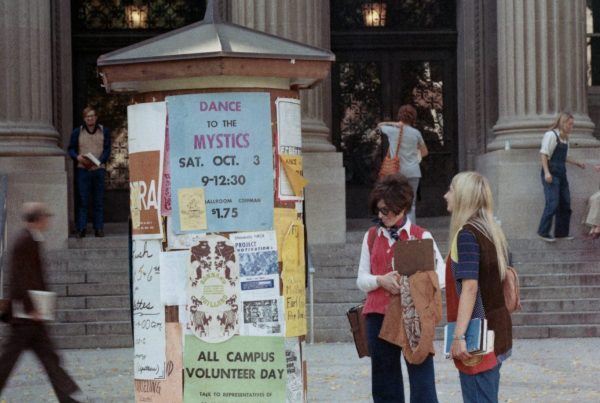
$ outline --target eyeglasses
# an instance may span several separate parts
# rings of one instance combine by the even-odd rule
[[[382,208],[377,207],[378,212],[385,216],[387,216],[391,211],[386,207],[380,207]]]

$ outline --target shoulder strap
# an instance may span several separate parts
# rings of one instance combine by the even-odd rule
[[[404,124],[401,124],[400,127],[399,133],[398,140],[395,153],[396,158],[398,158],[398,155],[401,143],[403,136]]]

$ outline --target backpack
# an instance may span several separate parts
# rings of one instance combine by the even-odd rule
[[[516,271],[512,266],[507,266],[505,276],[503,283],[503,291],[505,302],[506,307],[510,314],[514,312],[522,309],[520,298],[520,288],[519,279]]]

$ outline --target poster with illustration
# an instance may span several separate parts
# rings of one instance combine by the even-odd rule
[[[162,239],[161,211],[160,204],[162,180],[162,167],[166,125],[166,104],[161,102],[136,104],[128,106],[128,140],[129,162],[130,204],[132,222],[132,234],[134,239]]]
[[[242,299],[242,325],[240,331],[240,335],[253,336],[284,336],[285,324],[283,318],[283,311],[280,296],[271,298],[249,299]]]
[[[223,342],[239,332],[238,310],[239,306],[239,261],[232,242],[228,238],[218,235],[209,235],[190,248],[191,255],[187,275],[187,285],[188,325],[194,335],[204,341],[211,343]]]
[[[273,146],[271,120],[270,94],[259,92],[232,92],[228,93],[209,93],[171,96],[166,98],[169,121],[169,141],[171,188],[171,207],[175,233],[179,234],[194,231],[217,232],[230,232],[272,229],[274,200]],[[203,193],[204,205],[195,210],[189,208],[190,203],[200,194],[200,188]],[[194,189],[182,193],[180,189]]]
[[[304,394],[304,388],[301,351],[300,342],[297,337],[290,337],[285,339],[286,366],[288,382],[287,383],[287,398],[286,403],[305,403]]]
[[[165,379],[165,310],[160,298],[160,267],[159,262],[161,249],[160,240],[133,240],[132,246],[133,268],[133,308],[134,358],[134,379]]]
[[[263,231],[259,232],[245,232],[232,234],[230,236],[240,260],[240,276],[254,276],[278,274],[277,251],[277,244],[275,231]]]

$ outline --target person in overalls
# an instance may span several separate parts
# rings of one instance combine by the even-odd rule
[[[568,157],[569,137],[574,121],[573,116],[569,113],[562,111],[549,131],[544,134],[540,151],[542,164],[541,177],[544,190],[545,205],[537,233],[545,242],[555,242],[556,238],[571,240],[574,238],[569,234],[571,211],[569,186],[566,171],[567,162],[584,170],[585,164]],[[550,233],[553,219],[554,217],[554,236]]]

